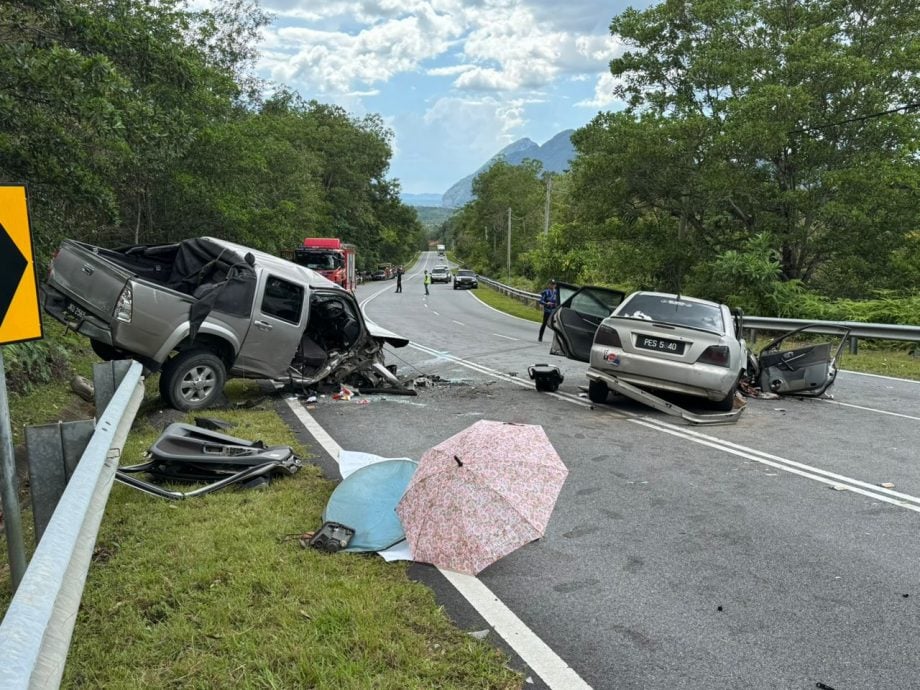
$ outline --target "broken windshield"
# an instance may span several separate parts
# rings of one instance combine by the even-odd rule
[[[726,333],[720,307],[716,305],[682,299],[678,296],[643,294],[637,294],[622,305],[615,316],[670,324],[718,333]]]

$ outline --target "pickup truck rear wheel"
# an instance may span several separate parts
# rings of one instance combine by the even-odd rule
[[[193,349],[180,352],[164,364],[160,375],[159,388],[161,396],[170,406],[182,411],[188,411],[206,408],[215,404],[221,395],[226,381],[226,368],[222,360],[213,352],[203,349]]]

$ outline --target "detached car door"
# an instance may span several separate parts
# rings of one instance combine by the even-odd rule
[[[307,289],[304,285],[292,282],[265,271],[261,276],[251,324],[232,369],[249,374],[257,374],[272,378],[276,378],[285,374],[297,350],[306,320]]]
[[[814,333],[808,334],[808,330],[814,330],[817,325],[809,325],[785,334],[768,344],[761,352],[758,363],[760,368],[760,385],[762,390],[784,395],[820,396],[834,383],[837,371],[837,363],[850,331],[844,327],[839,327],[834,342],[797,342],[805,334],[814,337]]]
[[[576,288],[570,285],[560,284],[558,287],[561,303],[549,319],[549,326],[555,333],[550,354],[560,355],[583,362],[589,361],[591,348],[596,330],[602,321],[612,313],[625,297],[625,293],[613,289],[591,286]]]

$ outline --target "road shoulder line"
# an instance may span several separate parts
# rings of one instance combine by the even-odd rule
[[[495,631],[528,666],[553,690],[590,690],[590,686],[522,621],[479,579],[437,568],[441,575],[448,580],[479,614],[492,626]],[[309,413],[298,400],[285,399],[287,406],[329,455],[334,459],[338,459],[341,447]]]

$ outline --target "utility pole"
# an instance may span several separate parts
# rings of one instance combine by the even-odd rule
[[[546,175],[546,192],[544,216],[544,236],[548,235],[550,220],[551,193],[552,191],[552,175],[548,172]]]
[[[508,233],[507,242],[507,265],[509,284],[511,280],[511,240],[512,226],[511,228],[512,220],[512,210],[509,206],[507,213],[507,235]]]

